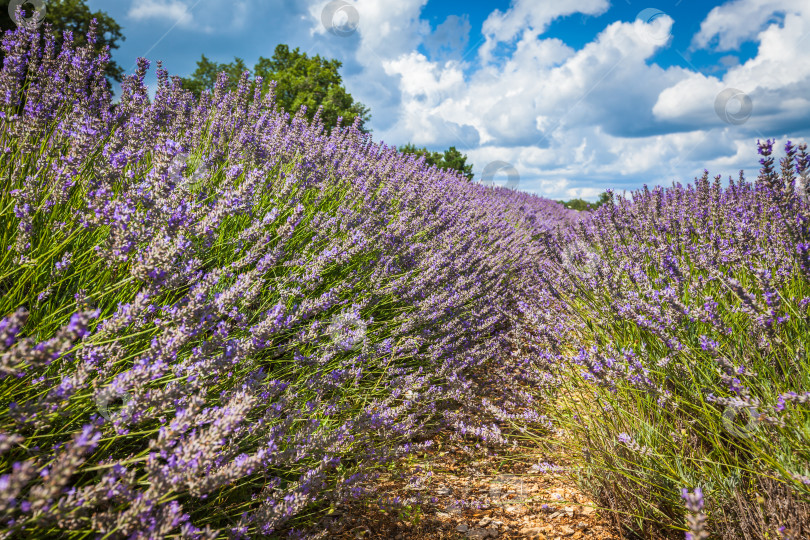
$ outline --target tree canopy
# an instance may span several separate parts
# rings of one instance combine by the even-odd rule
[[[459,172],[469,180],[473,180],[473,174],[472,172],[473,164],[466,164],[467,157],[453,146],[443,152],[432,152],[424,148],[418,148],[414,145],[410,143],[398,149],[401,153],[412,154],[419,156],[425,156],[426,163],[441,168],[455,170]]]
[[[342,78],[338,71],[343,63],[334,59],[325,59],[317,55],[310,57],[296,48],[292,50],[285,44],[278,44],[271,59],[260,56],[251,74],[254,80],[257,75],[263,78],[262,94],[267,92],[271,80],[276,82],[275,92],[276,102],[281,108],[291,114],[295,114],[303,104],[307,106],[306,117],[311,121],[319,106],[323,106],[321,118],[327,127],[336,126],[338,117],[343,117],[342,125],[351,125],[358,116],[361,121],[361,131],[369,132],[365,125],[370,119],[370,112],[362,103],[355,101],[342,84]],[[249,71],[243,59],[236,57],[229,63],[216,63],[203,55],[191,77],[182,78],[183,87],[199,96],[204,89],[214,90],[218,73],[225,72],[229,75],[228,88],[235,89],[243,72]]]
[[[572,209],[579,211],[590,210],[595,210],[605,203],[609,200],[609,196],[606,192],[602,192],[596,202],[590,203],[580,198],[573,199],[569,201],[563,201],[561,200],[557,201],[565,206],[565,208]]]
[[[197,68],[190,78],[181,78],[183,88],[192,91],[195,95],[199,97],[205,89],[213,90],[219,73],[224,71],[228,76],[228,81],[226,87],[229,90],[235,90],[240,79],[244,71],[249,71],[243,59],[236,57],[233,63],[219,63],[211,61],[203,53],[201,60],[197,61]]]
[[[103,11],[92,12],[86,4],[86,0],[49,0],[45,6],[45,14],[44,23],[50,23],[57,38],[57,52],[61,49],[64,31],[68,30],[73,33],[73,42],[78,46],[83,46],[87,44],[86,36],[93,18],[97,19],[98,37],[96,45],[99,54],[107,44],[111,50],[119,48],[118,41],[126,40],[121,31],[121,26],[109,15]],[[11,0],[0,0],[0,29],[4,33],[8,30],[16,29],[17,25],[10,15],[8,10]],[[111,59],[104,72],[108,78],[118,82],[123,80],[124,70]],[[34,10],[33,4],[26,3],[21,6],[26,16],[31,16]],[[4,56],[0,51],[0,60]]]

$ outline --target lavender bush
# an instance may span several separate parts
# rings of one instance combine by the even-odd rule
[[[694,185],[638,190],[631,200],[613,197],[589,219],[543,239],[549,256],[537,277],[544,283],[544,294],[518,302],[524,327],[533,334],[531,346],[538,402],[546,401],[548,418],[567,437],[563,444],[576,461],[576,478],[611,514],[617,523],[645,537],[687,536],[693,538],[804,538],[810,535],[810,345],[810,210],[806,177],[810,167],[806,145],[795,146],[788,140],[779,169],[774,164],[773,141],[759,142],[762,170],[753,184],[740,177],[724,189],[719,176],[710,181],[708,170]]]
[[[308,124],[303,109],[293,118],[276,108],[272,93],[250,95],[247,72],[235,91],[225,91],[227,79],[222,73],[215,89],[196,100],[158,64],[157,95],[150,101],[143,81],[150,62],[139,58],[137,71],[124,81],[120,103],[113,105],[103,79],[109,53],[94,57],[95,25],[89,30],[87,47],[75,48],[70,34],[59,52],[47,23],[44,36],[24,27],[3,36],[4,65],[0,77],[0,229],[3,233],[0,269],[0,537],[206,538],[276,536],[294,526],[302,530],[332,504],[366,493],[371,480],[395,458],[425,447],[433,434],[448,429],[455,437],[492,444],[507,443],[498,426],[503,421],[537,422],[537,413],[515,410],[532,397],[510,381],[531,376],[528,361],[510,356],[511,311],[520,299],[541,293],[536,281],[545,247],[531,240],[548,236],[557,224],[580,219],[551,201],[475,184],[373,142],[354,125],[326,133],[318,115]],[[482,399],[477,389],[499,385],[495,399]]]

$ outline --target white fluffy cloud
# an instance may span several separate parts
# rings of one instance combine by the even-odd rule
[[[179,0],[164,1],[160,0],[139,0],[134,2],[128,14],[131,17],[136,20],[157,19],[170,21],[177,24],[182,27],[186,27],[191,26],[194,20],[189,9],[189,6]]]
[[[596,15],[603,13],[609,8],[609,0],[557,0],[553,2],[537,2],[533,0],[515,0],[506,12],[495,11],[485,20],[482,31],[487,39],[478,51],[483,64],[492,60],[492,51],[498,43],[510,42],[516,37],[520,35],[520,42],[530,42],[545,31],[550,23],[555,19],[561,16],[577,13]]]
[[[682,80],[661,92],[653,109],[656,118],[681,121],[702,129],[710,129],[723,126],[715,110],[715,105],[725,108],[732,114],[738,113],[743,106],[743,100],[749,100],[752,110],[765,114],[752,115],[749,127],[765,130],[776,121],[781,123],[788,118],[796,116],[806,118],[810,113],[810,102],[803,96],[810,96],[810,64],[806,60],[806,47],[801,44],[802,39],[810,33],[810,17],[787,13],[781,27],[775,22],[757,34],[756,39],[760,43],[758,55],[745,63],[731,68],[722,79],[707,77],[698,73],[690,73]],[[745,94],[730,100],[724,100],[720,93],[727,89],[735,89]]]
[[[447,53],[428,57],[416,50],[422,44],[428,52],[464,47],[467,28],[459,18],[449,19],[432,33],[429,24],[418,17],[427,0],[406,0],[394,3],[377,0],[347,1],[356,9],[359,19],[353,50],[359,70],[346,79],[350,92],[372,109],[375,138],[391,144],[413,143],[436,148],[455,146],[470,157],[478,176],[486,164],[498,160],[513,164],[521,174],[520,189],[552,197],[593,197],[604,188],[623,183],[627,187],[692,181],[688,174],[713,166],[723,170],[743,168],[752,162],[750,142],[762,130],[782,129],[807,134],[810,108],[810,64],[804,61],[810,40],[810,8],[808,2],[735,0],[711,11],[692,40],[692,49],[732,50],[748,39],[760,42],[757,56],[741,64],[726,58],[727,72],[721,78],[678,67],[661,68],[649,59],[665,45],[675,20],[657,12],[649,21],[613,22],[578,51],[558,39],[543,38],[543,33],[557,17],[578,13],[599,15],[609,8],[608,0],[559,0],[552,3],[515,0],[506,12],[492,11],[481,29],[485,39],[473,59]],[[722,120],[716,109],[717,96],[730,87],[750,98],[754,111],[744,123],[733,124]],[[726,99],[726,115],[738,114],[739,103]],[[312,2],[309,13],[319,16],[327,2]],[[313,34],[326,34],[322,24],[312,25]]]
[[[126,16],[138,21],[157,20],[183,29],[201,31],[207,33],[214,33],[225,30],[232,30],[244,27],[248,19],[250,9],[249,0],[238,0],[225,3],[212,0],[134,0]]]
[[[745,41],[753,39],[766,27],[777,18],[777,14],[793,14],[805,17],[810,13],[810,4],[805,0],[734,0],[723,5],[713,8],[701,25],[700,31],[694,36],[692,46],[696,48],[704,48],[714,45],[717,50],[732,50],[738,47]]]

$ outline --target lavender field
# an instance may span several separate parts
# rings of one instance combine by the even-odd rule
[[[761,176],[732,179],[728,188],[707,172],[693,183],[614,196],[594,213],[568,210],[556,202],[506,188],[481,185],[374,141],[354,125],[332,130],[277,109],[272,95],[250,94],[246,75],[235,92],[226,91],[226,77],[198,101],[159,65],[156,97],[150,100],[143,81],[150,63],[142,58],[114,108],[103,77],[108,57],[66,44],[61,51],[38,33],[22,28],[3,37],[4,64],[0,76],[0,230],[0,538],[326,538],[316,519],[345,501],[376,496],[375,479],[443,434],[470,448],[539,444],[570,464],[570,476],[627,538],[807,538],[810,533],[810,311],[810,208],[806,178],[810,165],[806,146],[761,141]]]

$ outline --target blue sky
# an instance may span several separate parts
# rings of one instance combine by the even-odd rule
[[[410,142],[438,151],[453,145],[470,156],[477,179],[486,165],[497,160],[509,163],[519,172],[518,189],[554,199],[581,197],[592,200],[606,188],[631,191],[644,185],[688,184],[706,168],[725,179],[743,169],[751,181],[759,170],[756,139],[776,138],[778,143],[810,140],[810,37],[810,0],[737,0],[729,1],[661,0],[655,4],[633,0],[500,0],[496,2],[416,0],[88,0],[91,10],[105,10],[120,23],[126,39],[112,56],[130,74],[139,55],[151,59],[153,67],[146,81],[154,92],[154,62],[161,59],[170,74],[189,76],[201,54],[222,63],[241,56],[251,68],[260,56],[270,57],[278,42],[343,62],[342,74],[348,91],[371,109],[374,140],[397,146]],[[495,183],[505,183],[506,178],[496,175]]]

